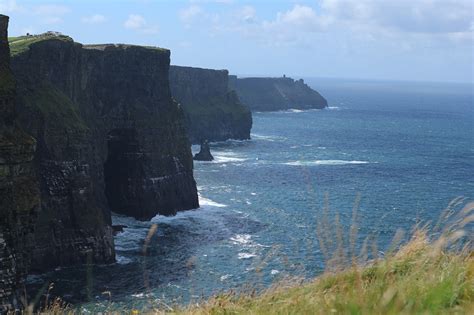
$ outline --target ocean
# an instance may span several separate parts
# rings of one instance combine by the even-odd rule
[[[405,239],[416,224],[434,223],[453,198],[474,199],[474,114],[473,85],[468,84],[309,79],[305,81],[327,98],[330,108],[323,110],[292,110],[253,114],[252,140],[211,143],[214,162],[195,162],[195,174],[200,196],[201,209],[179,213],[176,217],[156,217],[150,222],[140,222],[123,216],[113,216],[114,223],[128,226],[123,233],[116,235],[117,263],[111,265],[64,268],[42,275],[29,277],[30,291],[39,290],[45,283],[54,282],[53,292],[74,303],[84,312],[102,310],[107,307],[141,308],[145,305],[165,306],[195,301],[223,291],[267,287],[276,281],[291,277],[312,278],[325,269],[325,253],[318,244],[318,224],[326,217],[333,221],[337,218],[341,233],[347,236],[352,225],[357,228],[356,250],[360,249],[367,238],[378,247],[374,254],[383,256],[390,247],[396,231],[405,231]],[[157,229],[148,242],[144,242],[153,224]],[[474,234],[471,225],[467,236]]]

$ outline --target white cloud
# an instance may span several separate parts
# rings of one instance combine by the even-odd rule
[[[0,0],[0,12],[4,14],[9,14],[14,12],[18,12],[23,10],[23,7],[19,6],[15,0]]]
[[[158,26],[155,25],[151,26],[148,25],[144,17],[140,15],[136,14],[130,14],[127,19],[124,23],[124,27],[128,29],[134,30],[145,34],[156,34],[160,31],[159,30]]]
[[[137,30],[144,27],[146,23],[146,20],[140,15],[134,14],[130,14],[124,24],[125,28]]]
[[[252,6],[247,5],[242,8],[242,9],[238,11],[237,16],[242,20],[248,23],[252,23],[256,21],[256,11],[254,7]]]
[[[394,31],[412,33],[424,33],[426,34],[464,32],[468,31],[473,19],[473,5],[471,0],[386,0],[382,1],[374,0],[361,0],[357,1],[345,0],[322,0],[321,6],[325,14],[331,17],[341,23],[348,23],[352,25],[374,28],[383,28],[390,31]]]
[[[81,19],[82,23],[89,24],[98,24],[102,23],[106,21],[106,17],[100,14],[95,14],[93,15],[84,17]]]
[[[38,5],[32,7],[28,9],[31,13],[39,17],[42,24],[58,24],[63,22],[63,17],[71,11],[69,7],[61,5]]]
[[[310,31],[308,32],[320,31],[329,24],[328,22],[328,18],[324,16],[318,15],[314,9],[308,6],[295,5],[292,9],[282,13],[280,11],[277,15],[276,20],[268,22],[264,22],[265,27],[273,27],[287,29],[290,31],[298,30],[301,31]]]
[[[330,22],[328,18],[317,13],[316,10],[309,6],[299,5],[295,5],[287,11],[277,13],[274,19],[259,21],[256,17],[256,13],[253,14],[253,23],[236,27],[243,33],[245,37],[252,38],[271,46],[294,45],[307,46],[311,41],[310,37],[315,33],[321,32],[325,31]]]
[[[62,16],[71,11],[68,7],[61,5],[39,5],[34,8],[34,12],[36,15],[47,16]]]
[[[192,5],[182,10],[179,13],[179,17],[181,21],[187,24],[191,23],[191,22],[199,16],[204,13],[204,12],[200,6],[196,5]]]
[[[232,17],[222,18],[219,24],[207,22],[212,31],[222,33],[237,32],[244,36],[273,46],[290,45],[312,45],[324,34],[340,34],[334,38],[349,38],[363,42],[375,42],[379,40],[390,41],[395,45],[406,47],[419,45],[423,43],[427,45],[448,40],[457,42],[464,41],[474,41],[474,29],[473,4],[468,0],[356,0],[319,0],[320,6],[301,5],[297,4],[285,11],[279,12],[273,18],[262,20],[258,18],[255,8],[248,6],[241,7]]]

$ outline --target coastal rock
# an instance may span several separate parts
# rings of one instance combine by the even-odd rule
[[[285,76],[280,78],[238,78],[232,74],[229,78],[229,84],[230,88],[235,90],[242,103],[246,105],[253,111],[273,111],[291,109],[322,109],[328,106],[326,99],[317,92],[309,87],[302,79],[296,80]]]
[[[250,110],[241,103],[235,92],[229,89],[228,82],[229,78],[227,70],[217,70],[175,66],[170,66],[170,83],[172,95],[181,105],[184,111],[186,119],[187,131],[190,139],[193,144],[199,144],[202,138],[211,141],[223,141],[229,139],[234,139],[241,140],[250,139],[250,132],[252,125],[252,118]]]
[[[203,141],[200,146],[200,150],[198,153],[194,155],[194,160],[203,161],[210,161],[214,160],[214,157],[212,156],[208,142],[209,141]]]
[[[12,67],[18,83],[18,114],[22,127],[35,137],[38,143],[35,159],[41,190],[41,211],[36,222],[31,271],[45,271],[57,266],[86,262],[101,263],[113,262],[115,258],[110,211],[148,221],[157,214],[174,215],[178,211],[199,207],[196,186],[192,171],[193,165],[192,156],[184,125],[184,115],[171,96],[168,76],[170,51],[161,48],[123,45],[103,45],[83,46],[68,37],[52,33],[16,39],[12,43]]]
[[[0,313],[20,308],[24,290],[24,282],[29,262],[34,226],[39,206],[39,190],[32,163],[36,147],[36,141],[19,127],[16,120],[15,95],[15,82],[10,69],[10,53],[7,36],[9,17],[0,14]]]

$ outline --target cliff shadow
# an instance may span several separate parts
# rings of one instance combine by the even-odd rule
[[[104,174],[105,194],[111,211],[118,213],[132,213],[142,207],[142,205],[139,197],[142,193],[142,183],[145,176],[144,157],[140,150],[139,143],[137,139],[137,133],[136,129],[120,128],[111,130],[107,135],[107,157],[103,169]]]

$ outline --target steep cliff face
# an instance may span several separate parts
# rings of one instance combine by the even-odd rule
[[[113,240],[109,210],[144,220],[149,219],[157,214],[172,215],[178,211],[198,207],[197,191],[192,172],[192,156],[185,132],[183,114],[171,97],[168,77],[169,51],[163,49],[121,45],[84,46],[65,36],[43,35],[13,42],[12,67],[18,82],[18,111],[22,126],[39,141],[35,160],[41,186],[41,211],[36,226],[32,269],[44,270],[54,266],[87,261],[107,263],[114,260]]]
[[[326,99],[317,92],[304,83],[302,79],[296,81],[291,78],[286,77],[278,78],[238,78],[235,76],[230,76],[229,86],[236,91],[238,96],[245,105],[249,106],[252,111],[270,111],[290,109],[321,109],[328,106]]]
[[[250,110],[242,104],[234,91],[229,90],[228,81],[228,71],[175,66],[170,66],[170,83],[172,95],[182,106],[185,113],[187,129],[189,137],[192,143],[197,144],[203,140],[216,141],[221,141],[229,139],[240,139],[238,140],[250,139],[250,132],[252,125],[252,119]]]
[[[10,68],[10,54],[7,37],[8,17],[0,15],[0,313],[18,306],[23,288],[24,277],[29,263],[29,253],[31,249],[34,225],[39,205],[39,193],[38,186],[32,165],[36,144],[35,140],[16,125],[15,96],[15,83]]]

